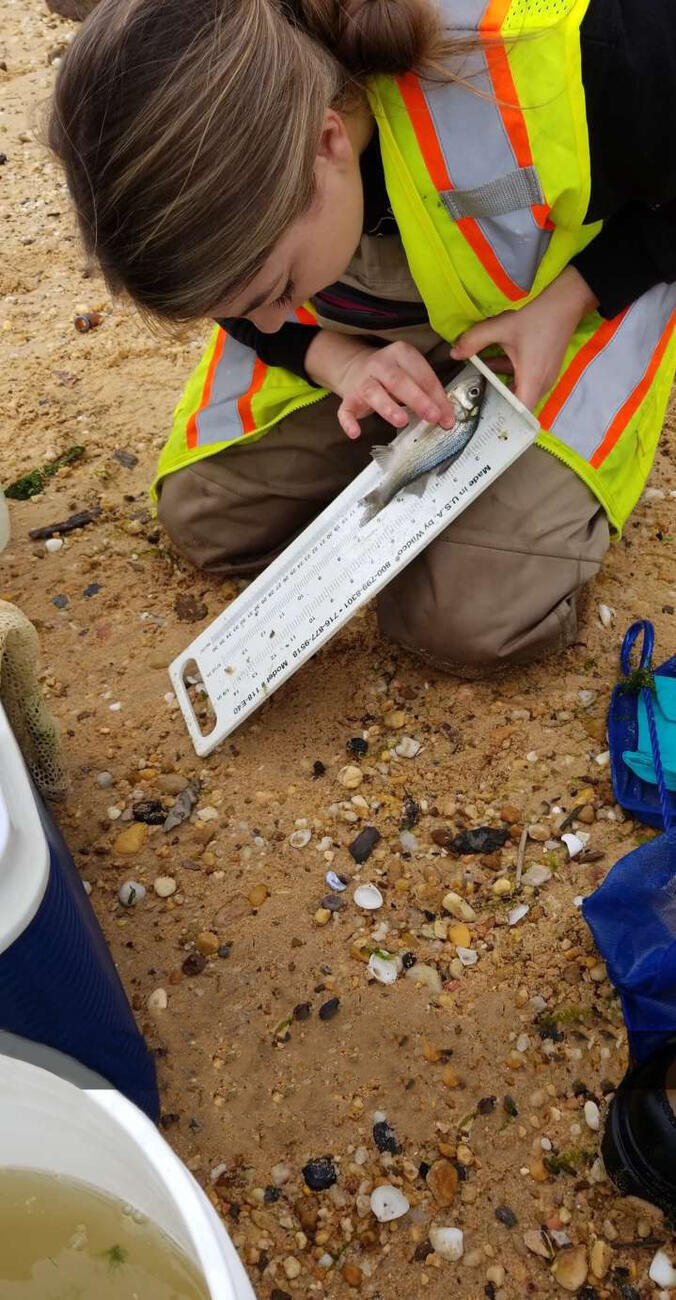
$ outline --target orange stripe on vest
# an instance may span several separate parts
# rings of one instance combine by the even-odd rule
[[[641,381],[620,409],[608,429],[603,440],[593,455],[590,462],[593,468],[598,468],[611,452],[646,395],[662,360],[673,330],[676,325],[676,308],[670,318]]]
[[[210,403],[215,372],[223,353],[226,340],[226,331],[220,330],[211,359],[209,364],[198,407],[191,415],[186,428],[186,436],[187,446],[190,450],[196,447],[198,442],[197,419],[199,415]]]
[[[550,429],[573,390],[588,366],[594,359],[608,344],[626,316],[627,309],[619,315],[603,323],[575,356],[559,381],[538,417],[541,426],[545,429]]]

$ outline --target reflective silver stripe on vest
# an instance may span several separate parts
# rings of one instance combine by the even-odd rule
[[[244,432],[237,405],[238,400],[251,386],[256,358],[256,353],[227,334],[224,348],[215,370],[209,402],[196,417],[197,444],[201,446],[237,440],[242,437]]]
[[[548,247],[550,233],[539,228],[529,204],[544,202],[539,180],[530,168],[520,168],[502,118],[483,49],[473,48],[457,60],[457,74],[469,84],[420,82],[432,118],[453,188],[440,196],[455,221],[466,215],[474,219],[510,280],[527,294],[532,286],[539,265]],[[454,29],[476,30],[486,9],[486,0],[463,0],[459,6],[445,0],[440,9]],[[469,211],[463,211],[463,197],[484,192],[486,207],[479,202]],[[524,205],[525,187],[530,186],[528,206]],[[508,206],[507,196],[511,185],[513,206]],[[498,204],[497,195],[504,190],[502,202]],[[458,190],[461,196],[458,209]]]
[[[518,169],[507,176],[501,177],[475,189],[446,191],[441,195],[446,207],[453,219],[457,221],[465,217],[480,218],[486,216],[494,217],[506,215],[544,202],[538,175],[534,166]]]
[[[632,304],[622,322],[604,348],[591,359],[548,430],[587,461],[591,460],[618,412],[641,382],[672,314],[676,308],[676,284],[658,284]]]

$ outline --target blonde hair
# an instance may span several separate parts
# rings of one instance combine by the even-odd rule
[[[351,92],[374,74],[433,70],[455,49],[466,48],[466,42],[449,42],[427,0],[103,0],[78,33],[60,69],[49,122],[49,144],[63,163],[87,252],[97,260],[112,292],[126,292],[144,312],[179,323],[202,317],[254,280],[281,236],[312,204],[315,159],[328,106],[345,104]]]

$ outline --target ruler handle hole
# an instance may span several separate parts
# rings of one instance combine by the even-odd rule
[[[217,722],[217,717],[202,677],[201,671],[195,659],[190,659],[185,662],[182,671],[182,681],[189,699],[195,719],[203,737],[209,737],[214,730]]]

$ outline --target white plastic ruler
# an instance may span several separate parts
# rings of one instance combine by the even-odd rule
[[[459,458],[442,476],[431,471],[422,497],[402,491],[370,521],[363,525],[361,500],[382,475],[375,463],[368,466],[169,667],[172,683],[197,753],[206,756],[308,660],[363,606],[407,565],[534,442],[539,428],[536,419],[476,357],[471,362],[489,379],[478,429]],[[217,719],[212,731],[203,735],[183,678],[198,670]],[[459,373],[449,387],[459,382]]]

